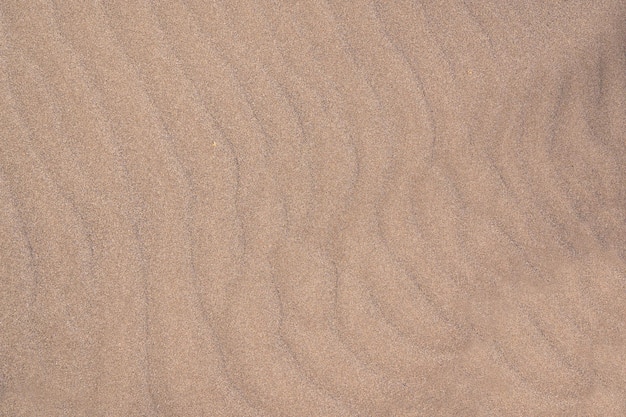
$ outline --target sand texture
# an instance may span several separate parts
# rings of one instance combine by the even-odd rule
[[[0,417],[115,416],[407,417],[430,416],[626,416],[626,1],[571,1],[179,0],[1,0],[0,5]]]

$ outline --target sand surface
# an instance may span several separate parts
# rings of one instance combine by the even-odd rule
[[[251,1],[1,0],[0,5],[0,417],[111,416],[626,416],[626,3],[622,1],[348,1],[326,0]]]

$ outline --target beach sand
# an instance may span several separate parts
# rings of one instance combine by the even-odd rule
[[[383,416],[626,416],[626,5],[625,1],[345,1],[327,0],[279,1],[1,1],[0,6],[0,416]]]

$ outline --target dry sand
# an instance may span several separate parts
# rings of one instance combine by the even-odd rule
[[[298,1],[4,1],[0,3],[0,416],[626,416],[626,3],[622,1]]]

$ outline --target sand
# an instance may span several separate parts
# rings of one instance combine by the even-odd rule
[[[0,4],[0,416],[626,416],[626,2],[620,1],[391,1],[34,1],[3,0]]]

